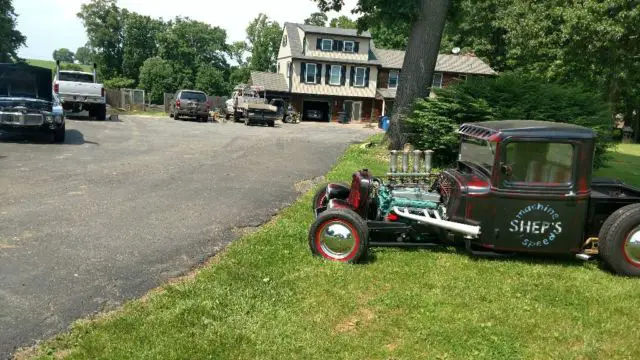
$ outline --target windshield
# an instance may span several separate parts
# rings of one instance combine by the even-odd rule
[[[495,151],[493,144],[487,141],[465,136],[463,136],[462,139],[459,158],[460,161],[465,161],[478,164],[491,172],[492,167],[493,167]]]
[[[204,93],[196,92],[182,92],[180,98],[184,100],[187,100],[202,101],[202,102],[206,101],[206,96]]]
[[[92,74],[74,73],[64,72],[60,72],[59,79],[61,81],[68,81],[77,82],[88,83],[92,83],[94,82]]]

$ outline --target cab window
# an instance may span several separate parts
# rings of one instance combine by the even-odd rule
[[[572,169],[574,161],[574,145],[567,143],[531,142],[511,142],[506,145],[506,151],[505,160],[502,166],[502,170],[504,177],[504,182],[509,183],[526,183],[550,185],[565,185],[572,182]]]

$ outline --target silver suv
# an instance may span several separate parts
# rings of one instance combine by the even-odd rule
[[[202,121],[204,122],[208,121],[210,106],[208,102],[207,94],[201,91],[191,90],[179,90],[175,96],[175,100],[171,106],[170,116],[177,120],[183,117],[191,117],[198,121]]]

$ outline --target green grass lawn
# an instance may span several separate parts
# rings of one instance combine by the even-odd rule
[[[359,266],[330,263],[311,256],[307,244],[307,231],[312,219],[309,192],[260,230],[235,242],[193,278],[166,286],[143,299],[130,302],[123,309],[91,321],[79,321],[71,331],[45,343],[29,356],[45,359],[65,356],[70,359],[468,359],[640,359],[640,337],[636,328],[640,321],[640,280],[617,277],[591,263],[568,259],[547,260],[527,257],[508,260],[476,259],[451,249],[438,251],[374,250],[370,261]],[[353,145],[328,174],[329,180],[346,180],[354,170],[365,167],[380,175],[387,169],[381,148],[365,149]],[[640,146],[621,146],[614,162],[616,167],[600,172],[630,180],[639,179],[629,165],[640,152]]]
[[[636,186],[640,188],[640,145],[636,144],[619,144],[615,149],[615,155],[613,155],[606,168],[601,169],[595,173],[598,176],[620,178],[620,179]]]
[[[50,70],[55,70],[56,66],[55,61],[51,60],[26,59],[27,63],[34,66],[37,66],[52,69]],[[92,67],[87,65],[79,65],[82,67],[83,71],[90,72],[92,71]],[[62,64],[60,65],[64,64],[66,63],[60,63]]]

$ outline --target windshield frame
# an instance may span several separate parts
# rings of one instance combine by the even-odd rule
[[[460,140],[460,144],[458,157],[458,161],[465,163],[472,164],[480,168],[485,170],[488,174],[492,174],[495,166],[496,158],[496,152],[498,144],[488,140],[464,134],[462,134]],[[483,153],[476,153],[476,155],[480,154],[482,156],[466,156],[466,153],[471,150],[465,150],[465,145],[469,144],[473,145],[476,150],[481,149],[485,152]]]

